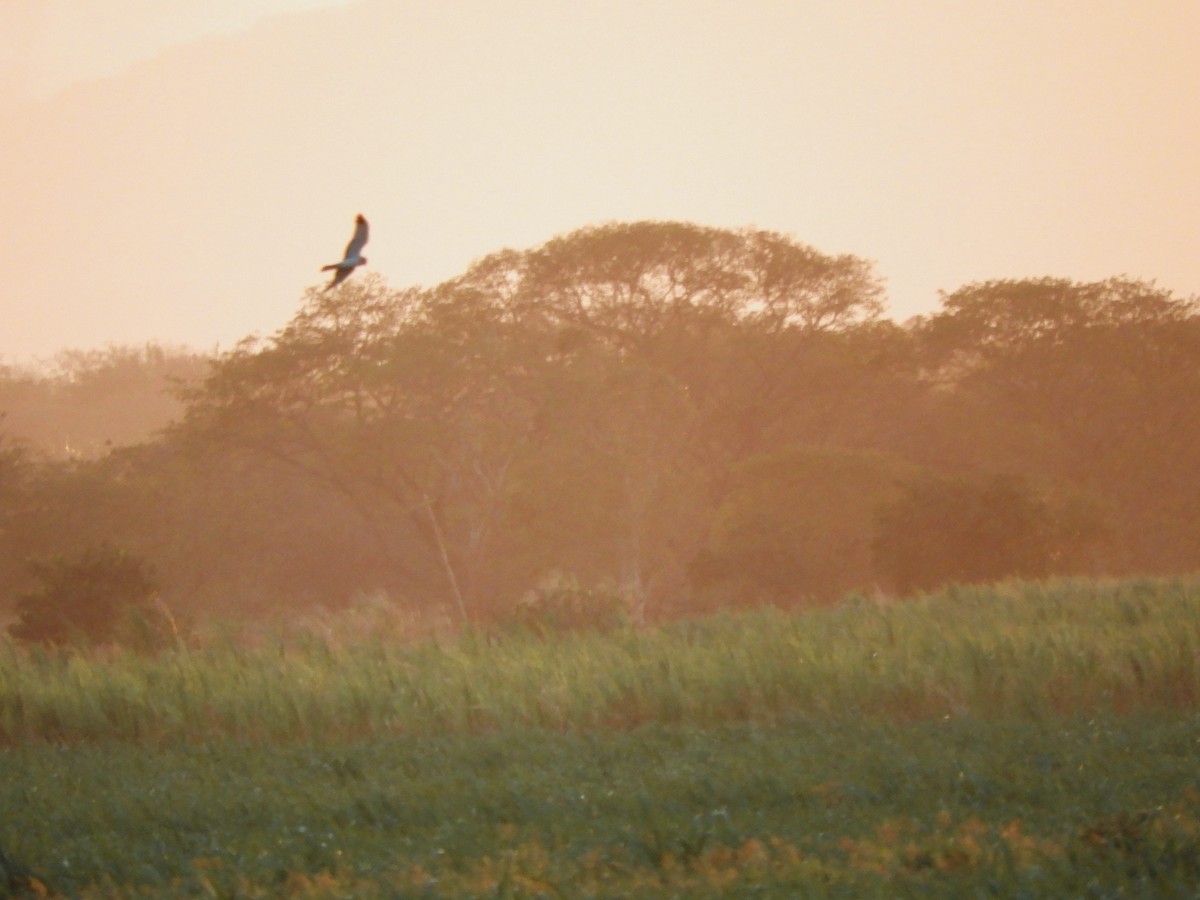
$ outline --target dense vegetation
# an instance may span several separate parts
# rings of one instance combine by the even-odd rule
[[[308,294],[293,320],[275,335],[208,358],[158,349],[65,355],[53,370],[0,377],[0,409],[8,413],[0,447],[0,603],[38,588],[28,559],[76,564],[105,541],[147,563],[161,587],[161,602],[178,620],[342,605],[375,593],[423,614],[478,621],[509,617],[531,593],[554,581],[621,597],[633,619],[648,621],[766,600],[781,606],[833,602],[852,590],[896,593],[1011,576],[1181,574],[1200,568],[1200,312],[1195,301],[1128,278],[1084,284],[1049,278],[970,284],[943,296],[940,312],[902,326],[884,319],[881,283],[868,261],[827,255],[776,233],[645,222],[587,228],[526,251],[500,251],[433,289],[391,289],[375,278],[352,280],[336,292]]]
[[[316,897],[1040,896],[1189,897],[1200,882],[1200,783],[1194,761],[1200,734],[1200,588],[1195,581],[1067,581],[953,590],[887,607],[863,600],[825,611],[738,613],[641,629],[562,634],[551,640],[523,630],[415,639],[393,606],[347,614],[250,643],[217,637],[150,657],[119,651],[0,647],[0,893],[90,897],[161,896]]]
[[[134,740],[150,744],[197,740],[331,740],[383,734],[464,733],[530,727],[569,730],[684,722],[706,727],[728,721],[877,716],[901,721],[956,716],[983,718],[1188,710],[1196,706],[1200,663],[1200,591],[1190,582],[1052,582],[971,589],[955,587],[935,596],[886,607],[865,600],[805,616],[769,610],[675,622],[657,628],[544,635],[522,629],[424,640],[384,607],[338,616],[323,636],[315,621],[294,632],[260,636],[256,647],[229,633],[155,657],[7,647],[0,658],[0,742]]]

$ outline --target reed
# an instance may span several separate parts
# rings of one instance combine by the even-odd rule
[[[109,649],[90,653],[0,645],[0,739],[5,742],[121,740],[157,743],[232,738],[252,740],[335,739],[376,734],[464,733],[527,726],[561,729],[625,728],[652,722],[708,726],[724,722],[863,716],[907,721],[951,716],[1024,717],[1144,709],[1195,709],[1200,692],[1200,585],[1193,581],[1063,581],[956,588],[890,606],[854,597],[836,609],[799,613],[759,610],[604,634],[469,633],[409,642],[381,634],[345,641],[334,631],[275,637],[254,647],[218,639],[151,658]]]

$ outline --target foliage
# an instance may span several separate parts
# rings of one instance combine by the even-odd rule
[[[24,442],[14,440],[6,434],[0,432],[0,590],[15,583],[19,579],[28,548],[25,544],[25,534],[21,514],[29,505],[32,483],[35,477],[36,465],[32,452]],[[0,423],[5,418],[0,412]]]
[[[9,629],[13,637],[21,641],[58,645],[103,643],[113,641],[128,643],[136,649],[154,649],[168,643],[172,623],[154,602],[159,590],[147,562],[109,545],[101,545],[73,558],[58,557],[29,563],[32,574],[40,584],[36,589],[21,595],[15,604],[20,619]]]
[[[1025,447],[1007,451],[1008,461],[991,460],[991,467],[1061,483],[1103,501],[1113,512],[1114,539],[1109,549],[1110,564],[1122,571],[1187,571],[1196,567],[1200,533],[1200,487],[1194,477],[1200,440],[1200,416],[1195,415],[1195,398],[1200,392],[1200,300],[1178,298],[1151,283],[1121,278],[1076,284],[1059,278],[972,284],[943,297],[943,309],[916,331],[929,364],[954,386],[953,396],[970,398],[974,419],[999,423],[996,431],[1023,434]],[[980,443],[997,443],[994,433]]]
[[[488,598],[507,593],[513,603],[547,567],[531,541],[514,548],[512,522],[533,513],[552,522],[560,510],[536,508],[515,490],[518,476],[541,478],[568,453],[599,479],[578,478],[556,505],[585,510],[607,525],[612,562],[603,574],[644,603],[655,587],[675,580],[699,533],[679,533],[698,520],[690,500],[662,515],[671,499],[695,497],[705,490],[706,418],[715,399],[706,361],[725,334],[756,327],[776,334],[833,332],[877,319],[879,286],[866,262],[849,257],[829,258],[778,234],[707,229],[680,223],[648,222],[584,229],[523,253],[505,251],[482,260],[458,278],[428,291],[391,292],[368,279],[334,293],[311,293],[293,322],[266,343],[247,343],[217,362],[205,385],[192,393],[184,432],[194,444],[243,451],[284,462],[329,485],[357,509],[402,582],[402,592],[423,602],[453,605],[466,617],[486,616]],[[568,558],[555,560],[548,568],[581,569]]]
[[[734,482],[716,515],[706,548],[690,566],[693,585],[722,599],[725,605],[738,605],[751,596],[787,605],[805,600],[831,603],[851,592],[872,589],[870,536],[877,506],[900,495],[902,481],[911,476],[913,465],[880,453],[807,446],[747,459],[734,469]]]
[[[1069,573],[1102,533],[1102,526],[1079,505],[1059,509],[1024,479],[1000,474],[982,478],[946,478],[924,477],[908,485],[902,496],[879,509],[874,548],[878,571],[891,587],[904,594],[954,583],[966,584],[996,581],[1009,577],[1043,578],[1053,573]]]
[[[260,615],[342,606],[360,593],[385,593],[409,612],[479,624],[507,620],[546,571],[574,572],[585,584],[614,584],[652,622],[731,604],[824,602],[881,583],[914,586],[1017,572],[1180,575],[1200,568],[1200,421],[1200,306],[1151,283],[1120,278],[1088,283],[1042,278],[972,283],[943,295],[940,312],[904,326],[884,320],[882,284],[869,260],[831,255],[775,232],[650,221],[585,227],[532,248],[495,252],[439,286],[395,290],[373,277],[307,295],[286,327],[213,358],[150,347],[67,354],[36,372],[0,369],[0,409],[7,433],[0,458],[0,599],[27,589],[22,560],[74,554],[108,539],[154,561],[170,606],[193,615]],[[868,553],[877,513],[894,520],[899,488],[920,474],[931,484],[909,524],[932,529],[878,537],[889,552]],[[988,491],[979,473],[1010,472],[1016,486],[983,499],[1011,518],[968,511]],[[972,521],[975,559],[954,567],[954,518]]]
[[[171,421],[180,416],[183,407],[177,391],[184,385],[199,382],[210,364],[206,356],[186,349],[149,344],[138,347],[112,347],[91,351],[65,350],[39,366],[0,372],[0,411],[6,415],[6,426],[24,438],[33,448],[52,459],[95,459],[112,448],[150,440]]]
[[[971,284],[942,296],[943,310],[922,324],[923,337],[936,353],[968,356],[967,364],[988,365],[1010,357],[1030,355],[1041,356],[1047,348],[1067,349],[1077,339],[1105,336],[1126,329],[1174,329],[1186,324],[1200,307],[1197,301],[1177,298],[1151,283],[1120,277],[1092,283],[1075,283],[1061,277],[1018,280],[1000,280]],[[1070,356],[1059,353],[1062,362]]]
[[[518,601],[513,619],[514,623],[544,636],[581,631],[605,633],[630,625],[634,614],[628,597],[612,585],[584,586],[574,577],[554,572]]]

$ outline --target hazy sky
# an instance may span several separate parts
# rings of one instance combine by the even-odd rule
[[[176,44],[189,42],[200,36],[240,30],[271,14],[343,5],[351,0],[0,0],[0,73],[4,78],[2,98],[7,101],[39,99],[78,81],[115,74],[135,62],[149,58]]]
[[[1181,294],[1200,293],[1200,2],[1194,0],[528,0],[0,0],[0,222],[7,236],[0,249],[0,363],[47,356],[58,349],[155,340],[207,349],[284,326],[321,264],[337,259],[361,210],[373,222],[368,264],[396,287],[437,282],[502,246],[528,247],[590,223],[651,218],[779,229],[828,253],[854,253],[877,262],[896,319],[937,308],[937,292],[982,279],[1052,275],[1087,280],[1123,274],[1154,279]]]

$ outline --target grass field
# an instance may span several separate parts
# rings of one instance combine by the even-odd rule
[[[93,896],[503,897],[908,896],[1196,896],[1200,881],[1200,583],[1142,581],[1021,584],[962,589],[887,607],[863,601],[801,615],[756,612],[601,635],[478,634],[412,642],[387,633],[278,637],[253,647],[218,639],[151,659],[109,652],[84,655],[0,647],[0,893]]]

